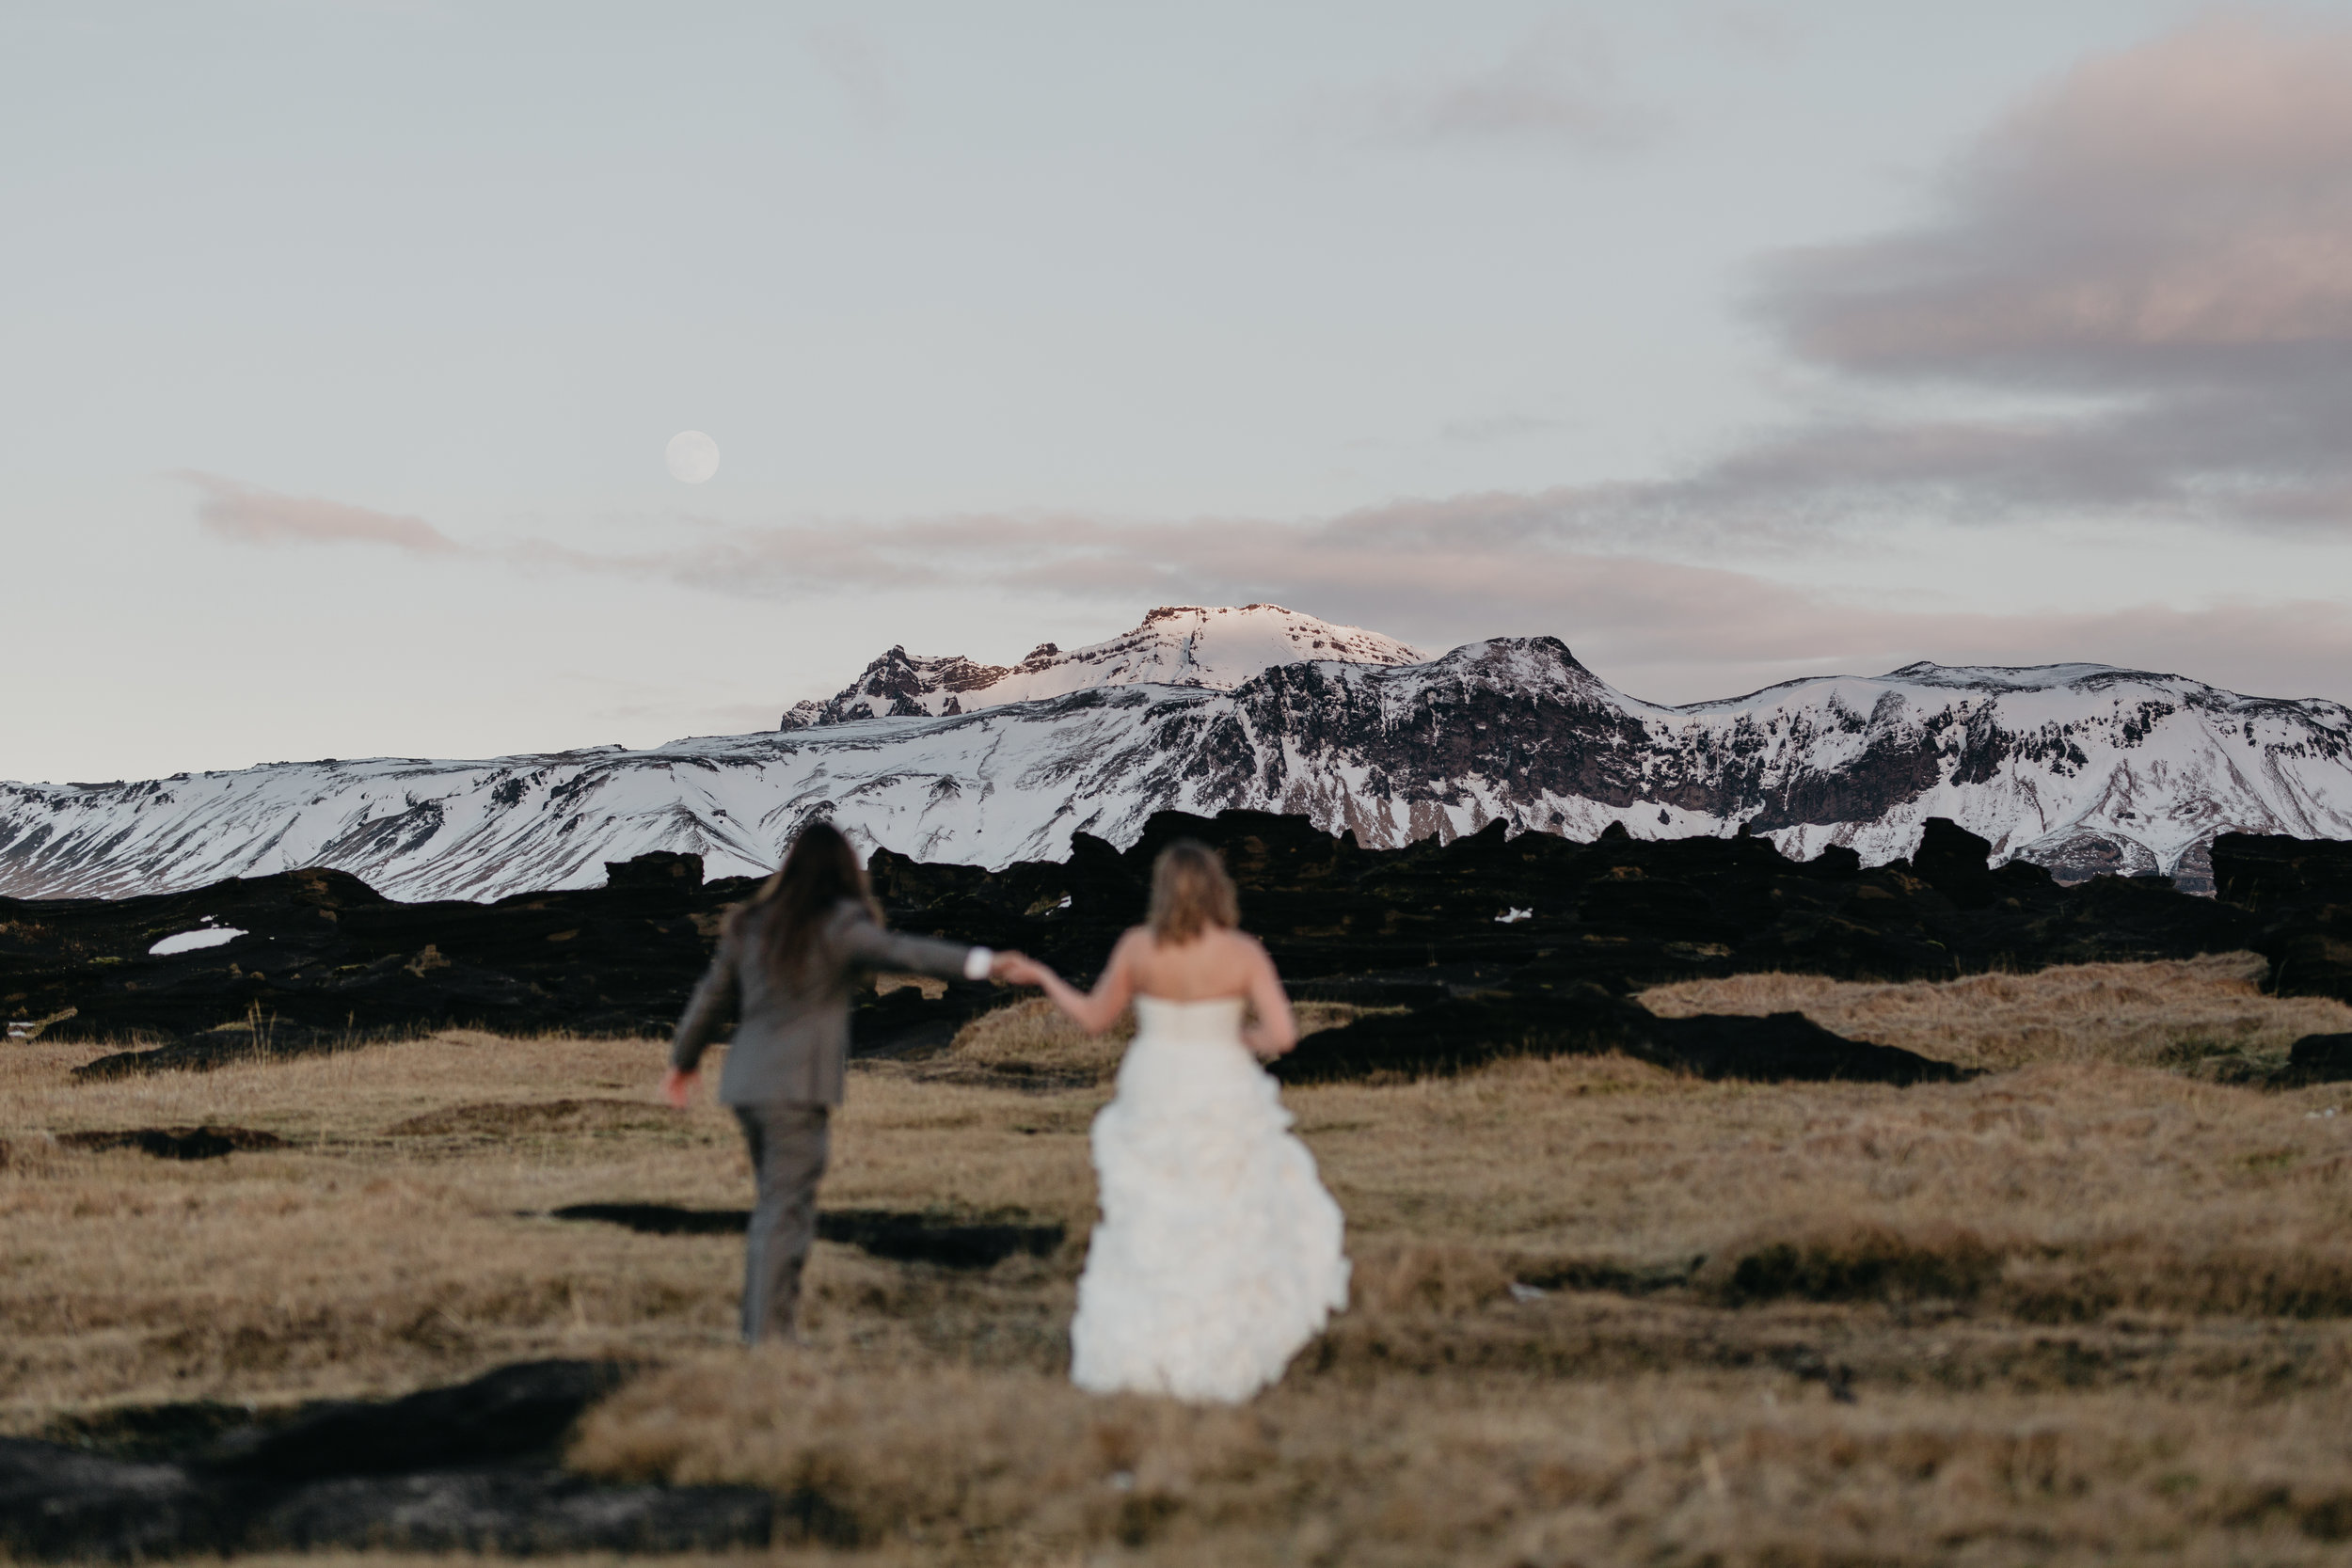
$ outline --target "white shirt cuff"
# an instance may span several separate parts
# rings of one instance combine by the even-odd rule
[[[966,980],[977,981],[989,979],[994,957],[993,950],[984,946],[975,946],[970,949],[964,961],[963,974]]]

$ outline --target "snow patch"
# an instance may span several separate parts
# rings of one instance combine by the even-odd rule
[[[223,945],[248,933],[237,928],[226,927],[209,927],[167,936],[151,945],[148,951],[149,956],[168,956]]]

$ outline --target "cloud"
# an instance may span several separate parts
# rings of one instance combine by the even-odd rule
[[[1838,481],[1883,489],[1948,490],[1958,511],[2024,502],[2142,509],[2257,526],[2352,524],[2352,446],[2342,435],[2352,419],[2352,29],[2228,15],[2081,65],[1996,122],[1942,180],[1936,219],[1909,230],[1779,256],[1765,268],[1757,306],[1800,356],[1840,376],[1874,384],[1958,387],[2081,401],[2074,412],[2026,420],[1828,425],[1739,455],[1709,478],[1803,486]]]
[[[1128,525],[1060,513],[956,515],[860,526],[713,526],[639,552],[597,552],[544,541],[484,550],[458,545],[426,522],[196,475],[204,527],[255,544],[348,542],[654,580],[761,601],[913,586],[1132,603],[1272,600],[1435,644],[1505,631],[1572,630],[1580,655],[1629,690],[1689,700],[1807,673],[1883,669],[1911,661],[2011,663],[2085,659],[2168,668],[2245,690],[2351,697],[2352,612],[2338,583],[2283,584],[2279,601],[2075,610],[2054,583],[2050,609],[2022,615],[1899,609],[1691,562],[1718,542],[1777,546],[1793,558],[1856,537],[1874,519],[2023,524],[2153,519],[2201,521],[2220,530],[2352,527],[2352,30],[2227,16],[2080,65],[1994,122],[1943,177],[1931,218],[1899,232],[1775,257],[1762,275],[1756,306],[1839,399],[1899,408],[1914,391],[1936,398],[1936,417],[1818,415],[1664,479],[1405,500],[1304,523],[1229,516]],[[1605,57],[1555,30],[1484,71],[1393,90],[1381,103],[1391,131],[1428,138],[1534,134],[1586,136],[1609,82]],[[1448,429],[1451,440],[1504,439],[1518,432],[1508,419]]]
[[[1414,80],[1390,82],[1364,94],[1359,114],[1382,138],[1432,143],[1491,140],[1549,141],[1589,150],[1618,150],[1648,141],[1658,129],[1658,116],[1621,94],[1608,40],[1596,29],[1555,23],[1536,31],[1495,60],[1466,71],[1427,73]]]
[[[1915,232],[1797,253],[1783,261],[1775,304],[1801,353],[1862,373],[1962,375],[2103,388],[2154,369],[2218,367],[2280,347],[2352,343],[2352,28],[2301,29],[2230,16],[2083,66],[2025,103],[1983,137],[1946,181],[1946,219]]]
[[[1504,413],[1500,415],[1452,421],[1442,427],[1440,434],[1445,441],[1467,444],[1482,444],[1517,439],[1563,428],[1565,421],[1520,413]]]
[[[803,35],[803,45],[841,93],[850,114],[868,130],[883,129],[897,118],[892,62],[885,49],[862,28],[843,23],[808,28]]]
[[[854,526],[712,526],[655,550],[602,552],[539,540],[486,550],[453,542],[424,522],[202,477],[204,524],[218,533],[263,545],[383,544],[462,561],[658,581],[768,603],[838,594],[942,587],[1005,598],[1125,602],[1138,612],[1156,603],[1274,601],[1439,647],[1488,635],[1565,631],[1587,664],[1620,688],[1655,700],[1692,702],[1808,673],[1878,672],[1914,661],[2013,664],[2087,659],[2174,671],[2244,690],[2302,696],[2352,670],[2352,605],[2318,600],[2001,614],[1887,608],[1749,573],[1615,551],[1579,514],[1618,498],[1577,489],[1408,501],[1304,522],[1214,517],[1165,523],[1113,523],[1076,515],[959,515]]]
[[[1748,573],[1584,547],[1532,498],[1496,495],[1381,508],[1310,523],[1204,518],[1179,524],[1115,525],[1075,516],[964,515],[855,529],[739,529],[671,550],[626,556],[546,555],[542,562],[765,599],[858,590],[954,587],[970,593],[1153,603],[1272,601],[1440,646],[1497,633],[1569,630],[1580,657],[1612,682],[1654,700],[1697,701],[1809,673],[1879,672],[1926,657],[1947,663],[2020,664],[2087,659],[2164,670],[2258,692],[2304,696],[2352,671],[2352,606],[2325,600],[2048,610],[2009,614],[1886,608]]]
[[[1786,55],[1805,38],[1810,28],[1796,16],[1770,8],[1740,5],[1716,5],[1698,8],[1689,18],[1698,38],[1720,51],[1746,60]]]
[[[366,544],[385,546],[417,554],[440,555],[457,553],[465,548],[421,518],[379,512],[317,498],[294,497],[195,470],[176,475],[199,489],[198,518],[202,527],[223,537],[249,544]]]

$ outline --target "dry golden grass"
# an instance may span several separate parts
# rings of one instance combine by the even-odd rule
[[[1295,1376],[1243,1410],[1085,1396],[1044,1374],[947,1370],[838,1370],[812,1357],[764,1356],[676,1367],[630,1386],[590,1417],[574,1450],[583,1468],[616,1477],[759,1482],[774,1489],[807,1537],[843,1547],[938,1546],[949,1561],[1104,1561],[1089,1552],[1122,1545],[1157,1563],[1413,1563],[2083,1561],[2137,1555],[2169,1560],[2325,1560],[2352,1529],[2352,1437],[2336,1399],[2303,1397],[2225,1410],[2134,1394],[1941,1397],[1902,1391],[1843,1406],[1788,1374],[1656,1375],[1597,1381],[1466,1375],[1348,1382]]]
[[[961,1081],[1073,1086],[1110,1083],[1134,1034],[1132,1016],[1099,1036],[1087,1036],[1043,997],[1030,997],[987,1013],[961,1029],[944,1058],[929,1067],[923,1077],[938,1081]],[[1301,1034],[1337,1026],[1372,1012],[1398,1010],[1359,1007],[1344,1004],[1300,1003],[1294,1007]]]
[[[1192,1562],[1791,1563],[2336,1560],[2352,1524],[2352,1110],[2335,1086],[2268,1093],[2168,1071],[2167,997],[2192,1032],[2235,1017],[2301,1033],[2214,963],[2061,973],[2031,990],[1752,983],[1755,1010],[1788,1006],[1796,989],[1919,1030],[1896,1041],[1953,1057],[2038,1041],[2033,1063],[1955,1086],[1708,1085],[1619,1058],[1510,1063],[1463,1078],[1285,1093],[1349,1221],[1356,1303],[1268,1395],[1237,1412],[1081,1396],[1064,1382],[1067,1323],[1094,1200],[1085,1136],[1114,1055],[1053,1033],[1022,1003],[977,1022],[940,1062],[863,1068],[837,1127],[828,1205],[1037,1215],[1070,1227],[1061,1252],[964,1275],[820,1244],[810,1280],[810,1354],[745,1356],[729,1344],[740,1249],[726,1237],[652,1237],[542,1217],[564,1203],[628,1201],[742,1207],[748,1183],[733,1121],[707,1101],[681,1115],[654,1103],[658,1042],[442,1037],[317,1058],[82,1085],[66,1074],[99,1050],[35,1041],[0,1051],[0,1428],[34,1432],[60,1415],[133,1402],[400,1392],[533,1355],[610,1354],[662,1364],[591,1416],[574,1459],[601,1475],[746,1480],[778,1488],[812,1562]],[[58,1147],[58,1132],[211,1123],[268,1130],[291,1147],[190,1164]]]
[[[2277,1066],[2294,1040],[2307,1034],[2352,1031],[2352,1006],[2328,998],[2265,996],[2258,988],[2268,961],[2249,952],[2156,963],[2064,966],[2026,974],[1986,974],[1941,983],[1853,983],[1804,974],[1760,974],[1657,987],[1639,1000],[1663,1017],[1800,1011],[1835,1032],[1977,1068],[2008,1069],[2034,1063],[2099,1061],[2170,1067],[2217,1066],[2221,1058],[2258,1067]]]

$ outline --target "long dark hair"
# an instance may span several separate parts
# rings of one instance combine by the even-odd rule
[[[738,927],[756,917],[765,921],[764,953],[771,969],[799,976],[814,954],[816,934],[836,905],[845,900],[858,901],[879,924],[882,915],[871,895],[866,871],[850,840],[831,821],[820,818],[808,823],[798,832],[778,871],[768,879],[755,898],[729,917]]]

